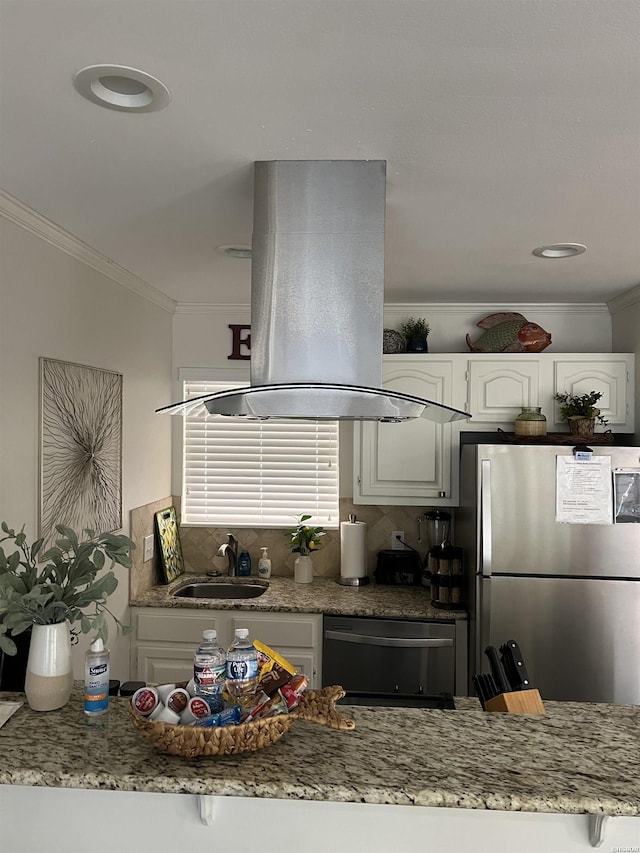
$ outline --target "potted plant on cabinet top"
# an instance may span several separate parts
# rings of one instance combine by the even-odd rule
[[[428,352],[428,344],[427,339],[430,332],[430,325],[422,318],[417,319],[410,317],[401,327],[401,332],[406,342],[407,352]]]
[[[49,656],[59,660],[53,677],[62,678],[56,689],[55,708],[65,704],[69,694],[61,701],[67,686],[70,693],[72,681],[70,649],[71,645],[70,628],[77,622],[82,633],[95,632],[96,637],[107,639],[107,615],[111,616],[118,629],[127,634],[129,630],[106,606],[107,597],[115,591],[118,581],[110,567],[116,563],[130,569],[132,563],[130,554],[135,545],[127,536],[83,530],[85,537],[81,542],[73,529],[62,525],[55,525],[59,536],[54,546],[40,556],[43,538],[29,544],[23,528],[18,533],[2,521],[1,528],[4,535],[0,540],[13,542],[17,549],[8,555],[0,544],[0,649],[4,655],[15,655],[17,651],[15,639],[31,629],[30,660],[36,645],[46,651],[47,642],[54,643],[56,651]],[[37,699],[32,706],[37,710],[51,710],[35,706],[49,701]],[[40,678],[35,678],[40,691],[46,686]],[[27,682],[30,674],[30,662],[27,666]],[[45,635],[57,638],[46,640]],[[40,670],[38,676],[46,676]]]
[[[602,396],[601,392],[592,391],[581,395],[573,395],[566,392],[556,393],[553,398],[560,404],[560,414],[563,419],[567,420],[571,434],[586,438],[593,436],[594,429],[596,422],[604,426],[609,422],[602,414],[596,404]]]

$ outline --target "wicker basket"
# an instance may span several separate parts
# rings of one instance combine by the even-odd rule
[[[303,693],[300,703],[292,712],[233,726],[208,728],[151,721],[139,714],[129,702],[128,706],[133,724],[137,731],[159,751],[184,757],[228,755],[261,749],[277,741],[291,726],[296,719],[306,720],[342,730],[355,729],[355,723],[336,710],[335,703],[346,694],[341,686],[330,686],[318,691],[308,690]]]

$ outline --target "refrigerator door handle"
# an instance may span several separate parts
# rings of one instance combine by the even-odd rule
[[[492,526],[491,503],[491,460],[482,458],[481,463],[480,490],[480,511],[481,551],[480,574],[484,577],[490,577],[492,572]]]

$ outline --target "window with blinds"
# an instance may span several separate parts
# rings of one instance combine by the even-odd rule
[[[219,526],[290,527],[301,514],[310,514],[315,524],[338,528],[338,421],[252,421],[208,415],[203,405],[195,411],[184,416],[182,518],[183,524],[203,524]],[[184,399],[239,386],[239,383],[184,381]]]

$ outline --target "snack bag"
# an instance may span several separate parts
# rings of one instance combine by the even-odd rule
[[[259,689],[271,696],[295,675],[296,671],[295,666],[274,650],[256,639],[254,646],[258,652],[258,683]]]

